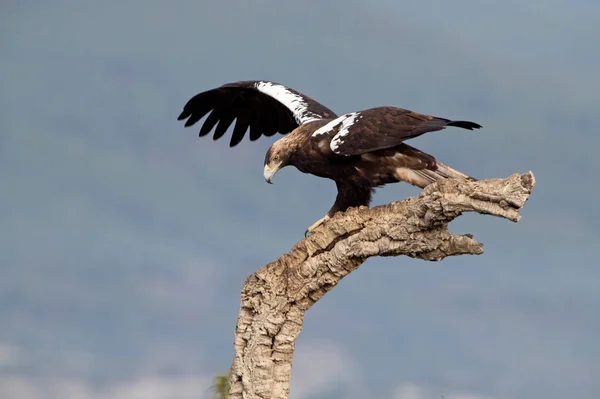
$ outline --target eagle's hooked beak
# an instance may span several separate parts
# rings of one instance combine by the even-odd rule
[[[268,164],[266,164],[265,167],[263,174],[267,183],[272,184],[271,180],[277,171],[277,169],[271,169],[271,166]]]
[[[267,183],[272,184],[273,184],[272,181],[271,181],[273,177],[281,167],[281,163],[273,167],[272,168],[270,164],[266,164],[264,167],[264,177]]]

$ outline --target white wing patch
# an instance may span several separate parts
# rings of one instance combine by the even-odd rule
[[[312,137],[315,137],[320,135],[329,133],[332,130],[338,125],[346,118],[350,115],[349,114],[345,114],[331,121],[313,132]]]
[[[308,105],[302,96],[292,92],[285,87],[285,86],[266,81],[262,81],[255,84],[256,88],[263,93],[268,95],[280,102],[292,112],[297,123],[300,125],[315,120],[322,118],[317,115],[308,111]]]
[[[349,132],[348,128],[355,123],[355,118],[359,117],[359,112],[351,112],[343,115],[331,121],[313,132],[312,137],[315,137],[320,135],[329,133],[330,132],[341,123],[342,125],[339,131],[334,138],[340,136],[344,136]]]
[[[335,153],[339,146],[344,143],[343,139],[349,132],[349,128],[355,124],[358,119],[362,118],[359,112],[353,112],[351,113],[345,114],[341,122],[341,126],[337,134],[333,138],[330,144],[330,149]]]
[[[337,148],[344,142],[343,139],[349,132],[349,128],[356,123],[356,121],[362,117],[359,112],[352,112],[343,115],[331,121],[313,132],[312,137],[315,137],[320,135],[327,134],[341,124],[340,129],[330,142],[330,147],[333,152],[336,152]]]

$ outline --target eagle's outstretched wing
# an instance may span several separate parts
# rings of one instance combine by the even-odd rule
[[[210,112],[199,132],[200,137],[207,135],[216,124],[213,140],[221,138],[236,118],[237,120],[230,141],[230,148],[241,142],[246,132],[250,128],[250,140],[254,141],[263,136],[271,136],[277,133],[285,134],[290,132],[300,125],[316,119],[338,117],[334,112],[312,99],[286,86],[274,82],[257,80],[234,82],[197,94],[186,103],[177,120],[187,119],[185,126],[192,126]]]
[[[443,129],[448,126],[460,127],[471,130],[481,128],[479,124],[468,121],[457,121],[421,114],[401,108],[385,106],[373,108],[363,111],[347,113],[333,120],[315,131],[313,137],[324,135],[330,140],[331,151],[338,155],[350,156],[396,146],[407,140],[421,135],[425,133]]]

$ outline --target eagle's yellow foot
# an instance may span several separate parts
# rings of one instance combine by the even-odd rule
[[[306,237],[310,234],[314,233],[314,230],[324,223],[331,218],[330,217],[329,215],[325,215],[325,216],[317,221],[308,228],[305,232],[305,237]]]

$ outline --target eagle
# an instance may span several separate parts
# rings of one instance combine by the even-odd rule
[[[235,120],[229,146],[234,147],[240,143],[249,130],[249,141],[255,141],[264,136],[271,137],[278,133],[284,136],[269,146],[264,159],[264,179],[270,184],[276,172],[287,166],[292,166],[301,172],[333,180],[337,188],[337,194],[334,204],[324,216],[305,230],[305,237],[338,212],[343,212],[352,207],[369,206],[376,188],[392,183],[403,182],[422,188],[438,180],[451,178],[469,180],[477,180],[436,160],[435,157],[404,143],[425,133],[455,127],[471,130],[482,128],[479,124],[469,121],[453,120],[432,116],[393,106],[381,106],[339,115],[313,99],[285,85],[265,80],[247,80],[228,83],[218,87],[198,93],[185,104],[178,120],[187,119],[184,126],[189,127],[195,124],[208,114],[199,132],[200,137],[206,136],[214,129],[213,140],[221,139]]]

